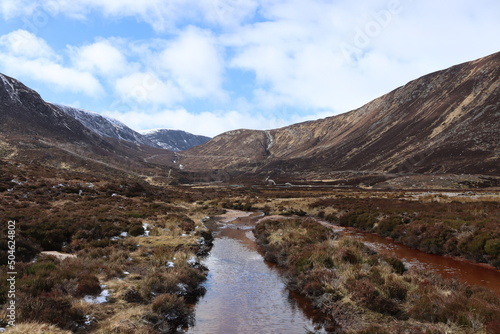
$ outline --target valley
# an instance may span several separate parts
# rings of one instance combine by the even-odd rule
[[[465,259],[464,265],[474,271],[474,263],[483,263],[496,280],[500,274],[498,259],[500,192],[491,189],[462,192],[424,191],[382,191],[312,187],[295,187],[202,185],[159,187],[123,179],[90,179],[67,171],[64,180],[46,170],[39,174],[28,173],[1,196],[1,219],[17,221],[17,315],[20,326],[6,331],[16,333],[41,331],[42,326],[32,322],[52,324],[64,332],[87,333],[182,332],[194,325],[194,332],[210,332],[210,321],[217,320],[215,306],[226,303],[223,296],[211,290],[215,283],[207,275],[222,275],[231,281],[244,282],[243,276],[253,274],[250,267],[241,272],[228,260],[215,270],[210,259],[232,249],[267,267],[286,283],[278,290],[298,305],[310,330],[325,333],[376,333],[409,328],[416,332],[495,333],[500,307],[499,291],[471,281],[464,281],[372,248],[357,235],[339,232],[342,226],[374,232],[438,257],[444,255]],[[199,311],[198,299],[206,294],[208,299],[219,298],[207,311]],[[57,251],[72,255],[65,259],[55,258],[40,251]],[[263,332],[272,332],[273,316],[268,309],[265,314],[270,327],[260,327]],[[239,319],[239,324],[254,323],[255,317]],[[210,251],[213,236],[221,248]],[[106,296],[95,304],[91,296]],[[249,289],[245,298],[252,298],[253,289]],[[262,254],[259,261],[250,251]],[[2,282],[2,297],[8,286]],[[425,303],[415,304],[419,298],[425,298]],[[232,214],[232,218],[224,220],[224,214]],[[248,284],[259,284],[258,280],[249,280]],[[284,321],[297,321],[296,315]],[[258,307],[263,307],[268,301],[262,300]],[[229,291],[224,298],[234,299]],[[1,240],[8,240],[3,230]],[[252,315],[252,309],[242,313]]]
[[[0,328],[7,333],[168,333],[265,332],[366,334],[371,333],[498,333],[500,314],[498,282],[500,273],[500,101],[500,52],[421,77],[349,113],[268,130],[236,129],[211,138],[162,129],[140,133],[115,120],[80,109],[47,103],[38,93],[14,79],[0,74],[0,305]]]

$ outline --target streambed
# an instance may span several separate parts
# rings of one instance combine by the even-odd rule
[[[260,218],[262,214],[229,210],[227,214],[221,216],[214,233],[215,239],[211,253],[203,262],[209,269],[208,280],[203,284],[208,291],[195,307],[195,325],[189,329],[188,333],[297,333],[327,333],[321,320],[321,315],[315,312],[307,300],[291,293],[286,287],[277,268],[265,262],[258,250],[251,230],[260,219],[271,219],[276,217]],[[317,221],[341,234],[354,237],[376,251],[396,257],[403,261],[407,267],[415,267],[436,273],[446,278],[455,278],[464,283],[486,287],[500,296],[500,270],[487,266],[451,257],[428,254],[399,244],[388,238],[355,229],[332,225],[325,222]]]
[[[203,262],[209,269],[208,279],[204,284],[207,291],[204,297],[200,299],[195,308],[195,325],[189,329],[187,333],[223,333],[227,334],[234,333],[242,334],[249,333],[278,333],[303,334],[309,332],[326,333],[321,324],[314,321],[314,312],[308,308],[307,302],[299,297],[293,297],[286,287],[277,269],[266,263],[258,251],[251,231],[259,214],[240,213],[237,219],[238,212],[230,210],[218,225],[218,230],[214,232],[215,239],[211,253]]]

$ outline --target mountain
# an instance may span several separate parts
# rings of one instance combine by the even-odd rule
[[[90,130],[100,136],[105,137],[128,141],[132,143],[175,151],[182,151],[207,142],[211,138],[203,136],[195,135],[184,131],[178,130],[163,129],[147,130],[140,133],[133,130],[118,120],[85,110],[57,104],[51,104],[56,108],[66,113],[79,121]]]
[[[100,115],[100,114],[72,107],[56,104],[51,104],[56,108],[66,113],[81,122],[86,127],[93,132],[103,137],[115,138],[115,139],[128,141],[133,143],[155,147],[160,147],[144,136],[130,128],[118,120]]]
[[[104,135],[108,133],[119,134],[123,136],[127,133],[126,129],[116,122],[102,119],[96,116],[88,117],[82,124],[82,118],[85,114],[73,110],[75,117],[66,108],[45,102],[38,93],[13,78],[0,74],[0,158],[12,157],[19,161],[66,169],[83,170],[94,173],[100,172],[109,174],[118,173],[128,175],[166,175],[170,167],[174,166],[175,157],[173,152],[133,142],[114,138]],[[107,124],[113,124],[113,129],[105,129]],[[89,127],[90,118],[94,121]]]
[[[0,74],[0,130],[2,134],[7,135],[31,137],[34,136],[41,136],[63,142],[74,141],[79,141],[84,138],[91,140],[91,141],[99,139],[92,136],[90,132],[79,122],[65,113],[44,101],[37,92],[32,90],[13,78]]]
[[[186,170],[196,171],[207,170],[224,170],[235,175],[276,175],[291,179],[326,179],[345,172],[399,175],[417,173],[440,173],[500,175],[500,52],[489,56],[426,75],[392,91],[351,112],[319,120],[306,122],[268,131],[246,130],[230,131],[217,136],[205,144],[180,153],[180,161]]]
[[[207,142],[211,138],[204,136],[196,135],[183,131],[179,130],[161,129],[154,129],[150,130],[142,131],[141,134],[156,145],[165,149],[176,151],[181,151],[186,150],[195,146],[201,145]]]

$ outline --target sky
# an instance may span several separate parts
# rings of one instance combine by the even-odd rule
[[[212,136],[234,129],[271,129],[303,121],[327,117],[353,110],[378,97],[423,75],[500,51],[500,0],[178,0],[0,0],[0,72],[17,79],[39,92],[46,101],[78,107],[118,119],[136,131],[160,128],[180,129],[196,134]]]

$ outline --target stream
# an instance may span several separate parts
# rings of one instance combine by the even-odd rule
[[[476,263],[464,259],[447,256],[429,254],[400,244],[389,238],[384,237],[371,233],[352,228],[328,225],[338,233],[352,237],[362,242],[370,248],[378,253],[392,256],[401,260],[407,268],[416,268],[435,273],[447,279],[456,279],[461,282],[466,284],[485,287],[492,291],[500,297],[500,270],[488,265]]]
[[[321,315],[315,313],[310,304],[304,298],[295,295],[286,288],[278,268],[265,262],[256,245],[252,230],[262,214],[228,210],[227,214],[221,216],[214,233],[215,239],[211,253],[203,262],[210,270],[204,286],[208,291],[195,306],[195,325],[188,329],[187,333],[236,333],[241,334],[252,333],[327,333],[321,321]],[[403,261],[407,267],[413,267],[434,272],[446,278],[455,278],[463,283],[486,287],[500,296],[500,271],[492,267],[446,256],[428,254],[397,243],[390,239],[356,229],[332,225],[325,222],[317,221],[331,228],[338,233],[356,238],[377,252],[393,256]]]
[[[230,334],[279,333],[296,334],[313,333],[326,333],[319,322],[314,321],[314,313],[306,301],[297,296],[293,296],[286,287],[277,268],[265,262],[262,256],[257,250],[252,231],[256,220],[262,214],[252,214],[228,210],[228,214],[224,215],[218,229],[214,234],[215,238],[213,247],[210,254],[203,262],[209,269],[209,274],[204,286],[207,290],[206,295],[195,305],[195,325],[189,329],[186,333],[201,333],[205,334],[218,333]]]

